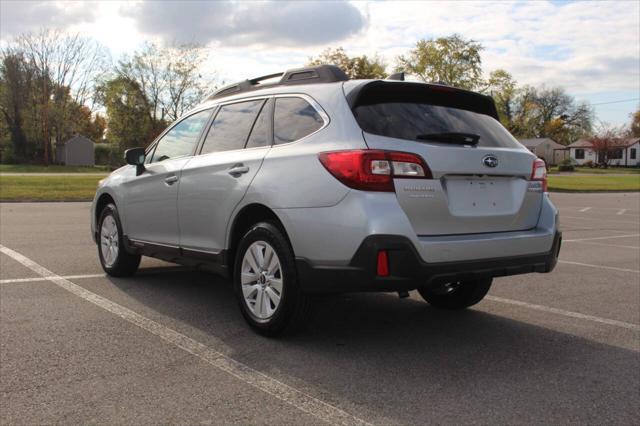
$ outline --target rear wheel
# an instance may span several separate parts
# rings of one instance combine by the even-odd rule
[[[141,259],[141,255],[135,255],[127,252],[123,245],[122,230],[117,209],[114,204],[108,204],[102,211],[98,223],[98,246],[99,258],[103,269],[108,275],[120,277],[133,275],[137,270]]]
[[[484,278],[475,280],[451,282],[435,286],[424,287],[417,290],[423,298],[423,299],[433,306],[438,308],[455,310],[456,309],[463,309],[479,303],[487,294],[492,284],[492,278]]]
[[[271,223],[263,222],[252,226],[239,243],[234,268],[234,288],[243,316],[252,328],[261,334],[269,336],[277,336],[286,331],[292,331],[303,327],[308,320],[311,306],[310,298],[300,290],[293,251],[280,229]]]

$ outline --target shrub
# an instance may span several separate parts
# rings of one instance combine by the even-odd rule
[[[95,145],[95,164],[100,165],[119,166],[119,151],[118,147],[114,144],[106,143],[100,143]]]
[[[14,152],[12,144],[2,144],[0,147],[0,164],[14,164],[18,162]]]
[[[574,171],[575,169],[571,159],[565,159],[560,162],[558,169],[560,171]]]
[[[584,167],[593,168],[594,168],[594,162],[591,160],[586,161],[583,165]]]

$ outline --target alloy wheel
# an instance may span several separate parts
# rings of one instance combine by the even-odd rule
[[[252,315],[261,320],[266,320],[273,316],[281,301],[283,289],[283,276],[280,261],[273,247],[265,241],[256,241],[247,248],[242,261],[241,272],[241,283],[244,301]]]
[[[106,267],[112,267],[115,263],[118,257],[119,247],[119,238],[117,225],[113,216],[111,215],[106,215],[103,220],[100,233],[100,237],[101,251],[104,263]]]

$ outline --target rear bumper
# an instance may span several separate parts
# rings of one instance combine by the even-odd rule
[[[392,235],[373,235],[366,238],[362,243],[348,266],[321,266],[313,264],[305,258],[296,258],[299,277],[303,290],[310,293],[390,291],[399,291],[412,290],[422,286],[460,280],[467,280],[483,277],[499,277],[536,272],[545,273],[552,271],[557,263],[562,237],[561,232],[556,231],[551,249],[548,252],[488,259],[430,263],[424,262],[409,239],[405,237]],[[386,277],[376,276],[378,250],[388,250],[390,276]]]

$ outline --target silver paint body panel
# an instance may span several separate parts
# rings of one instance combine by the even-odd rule
[[[110,194],[119,209],[124,233],[131,238],[212,253],[231,247],[231,230],[237,214],[246,206],[260,204],[272,210],[282,222],[296,255],[319,265],[347,265],[366,236],[377,234],[407,236],[425,262],[444,262],[506,257],[546,252],[551,249],[557,226],[557,211],[547,195],[532,189],[528,180],[535,157],[525,149],[475,148],[411,142],[362,133],[344,96],[356,83],[339,83],[274,87],[205,103],[195,110],[210,108],[242,99],[265,98],[282,95],[299,96],[309,100],[324,118],[326,124],[319,131],[295,142],[276,146],[198,155],[153,164],[140,176],[135,176],[135,166],[125,166],[107,177],[97,190],[92,209],[92,234],[96,226],[96,202],[104,194]],[[367,192],[349,189],[329,174],[318,160],[318,152],[365,148],[388,149],[416,153],[423,157],[433,172],[433,180],[395,179],[396,193]],[[236,178],[228,174],[229,168],[243,163],[250,171]],[[482,164],[486,154],[498,158],[498,166],[490,169]],[[178,175],[178,182],[168,186],[163,179],[172,174]],[[476,197],[471,185],[479,185],[487,196]]]

